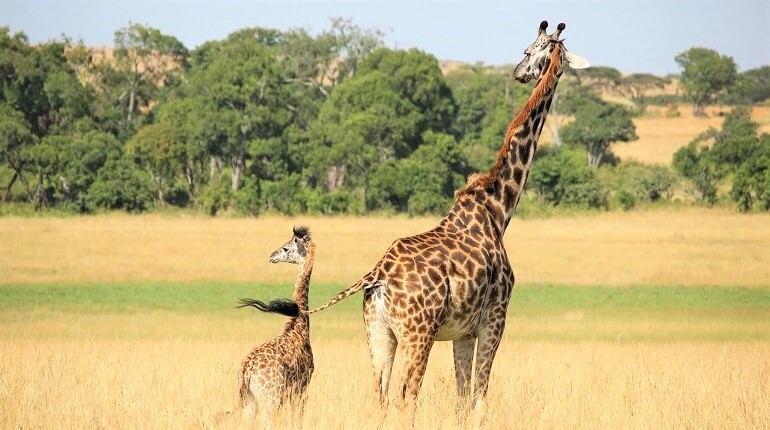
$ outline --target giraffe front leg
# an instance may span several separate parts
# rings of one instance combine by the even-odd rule
[[[497,309],[488,312],[486,321],[480,327],[478,339],[476,347],[476,367],[473,396],[472,397],[472,406],[474,413],[478,417],[483,416],[485,399],[487,393],[489,380],[494,359],[501,340],[505,325],[505,307],[502,306]]]
[[[453,340],[453,353],[457,395],[458,395],[456,411],[459,415],[466,409],[470,388],[474,349],[476,340],[476,337],[466,337]]]

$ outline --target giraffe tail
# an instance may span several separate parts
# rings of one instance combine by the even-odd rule
[[[298,316],[300,312],[299,307],[295,302],[287,299],[276,299],[267,303],[257,300],[244,298],[239,300],[238,308],[249,306],[253,307],[263,312],[277,313],[283,315],[293,317]]]
[[[371,279],[371,273],[354,284],[339,293],[325,304],[313,309],[308,312],[310,314],[321,311],[334,305],[340,301],[346,298],[363,289],[369,288],[374,285],[373,279]]]

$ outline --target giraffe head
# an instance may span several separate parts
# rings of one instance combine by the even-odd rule
[[[514,73],[514,78],[522,83],[526,83],[533,79],[540,79],[545,73],[548,68],[554,48],[559,47],[556,75],[560,76],[563,70],[563,63],[565,59],[571,67],[577,69],[589,67],[589,63],[583,58],[566,50],[563,45],[563,40],[559,38],[566,25],[561,22],[554,33],[549,35],[545,32],[548,25],[547,21],[542,21],[539,27],[537,39],[524,51],[525,58],[516,66]]]
[[[272,263],[284,262],[296,264],[302,264],[307,259],[312,243],[309,227],[305,226],[294,227],[292,238],[271,254],[268,260]]]

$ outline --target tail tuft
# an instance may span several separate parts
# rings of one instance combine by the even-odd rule
[[[287,316],[294,317],[299,316],[300,312],[299,306],[291,300],[285,299],[274,299],[267,303],[253,299],[244,298],[239,300],[239,305],[236,307],[240,308],[249,306],[263,312],[276,313]]]

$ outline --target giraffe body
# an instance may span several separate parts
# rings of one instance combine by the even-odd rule
[[[306,389],[310,382],[314,368],[313,354],[310,342],[310,327],[307,309],[307,297],[310,278],[315,258],[315,246],[306,228],[294,228],[294,237],[271,255],[270,262],[288,262],[298,264],[299,270],[292,300],[276,300],[266,303],[250,299],[242,299],[239,307],[251,306],[265,312],[275,312],[291,317],[278,337],[254,348],[243,361],[239,377],[241,403],[246,416],[252,418],[258,411],[264,422],[268,422],[274,413],[288,401],[297,401],[301,410],[304,403]]]
[[[407,357],[407,368],[402,385],[404,400],[416,398],[433,341],[454,341],[456,375],[458,379],[458,394],[464,396],[469,393],[474,347],[478,357],[490,357],[496,351],[505,323],[505,315],[513,284],[513,273],[501,239],[473,194],[462,197],[436,228],[424,233],[396,240],[368,276],[372,280],[364,293],[364,319],[374,370],[377,390],[383,402],[387,401],[388,383],[396,345],[400,345]],[[481,390],[488,378],[488,366],[484,365],[476,375],[476,391]]]
[[[420,234],[395,240],[372,270],[360,280],[311,313],[324,309],[360,290],[364,290],[363,315],[374,375],[375,387],[383,404],[387,404],[389,382],[396,346],[402,347],[405,364],[399,395],[400,404],[407,403],[413,412],[416,398],[425,372],[430,351],[435,341],[452,341],[457,391],[462,403],[470,395],[475,411],[482,410],[492,364],[505,327],[505,317],[514,283],[514,275],[503,242],[503,235],[522,195],[537,144],[559,79],[563,71],[562,64],[565,59],[574,67],[587,67],[585,60],[565,50],[559,36],[565,25],[561,24],[553,35],[545,34],[546,21],[540,24],[537,40],[525,50],[525,58],[514,70],[514,77],[523,82],[536,78],[538,82],[531,96],[509,125],[495,163],[488,173],[471,176],[466,187],[457,192],[453,207],[434,229]],[[475,371],[472,390],[470,384],[475,357]]]

